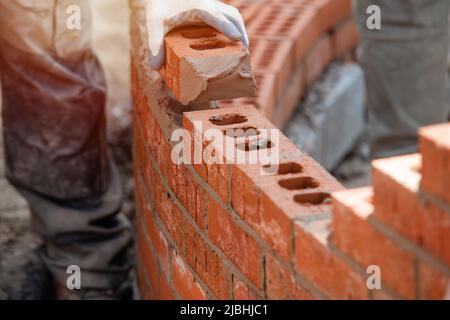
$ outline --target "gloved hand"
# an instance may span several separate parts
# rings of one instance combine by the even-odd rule
[[[148,36],[148,40],[150,51],[150,66],[154,69],[160,69],[164,63],[165,57],[164,36],[173,29],[179,26],[205,23],[216,29],[228,37],[231,41],[242,41],[244,45],[248,47],[248,38],[242,17],[237,9],[233,7],[216,0],[146,0],[146,13]]]

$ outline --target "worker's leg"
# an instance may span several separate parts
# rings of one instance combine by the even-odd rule
[[[449,0],[355,0],[354,4],[361,36],[360,61],[364,69],[368,91],[368,101],[371,148],[373,157],[381,157],[417,151],[417,131],[419,127],[435,123],[447,121],[449,113],[447,83],[448,27]],[[377,5],[381,10],[381,30],[368,30],[366,22],[369,16],[366,9],[372,5]]]
[[[90,36],[90,14],[88,0],[55,1],[51,0],[12,0],[0,2],[0,60],[3,100],[3,119],[7,177],[29,201],[36,227],[46,240],[44,257],[57,282],[66,284],[68,265],[80,266],[82,288],[110,288],[125,280],[129,268],[127,253],[131,239],[130,224],[121,212],[122,194],[116,171],[108,161],[105,131],[105,83],[100,65],[91,47]],[[81,18],[79,30],[77,18],[79,12]]]

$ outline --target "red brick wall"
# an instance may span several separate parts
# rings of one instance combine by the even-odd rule
[[[279,125],[287,119],[301,93],[319,76],[328,62],[352,49],[357,41],[350,20],[350,0],[271,0],[258,5],[258,1],[236,1],[248,23],[251,38],[255,38],[252,55],[259,85],[258,98],[238,99],[223,104],[223,108],[206,110],[207,105],[183,107],[172,98],[158,73],[150,70],[146,62],[147,53],[141,1],[132,1],[132,67],[134,136],[133,151],[137,214],[136,223],[139,286],[143,299],[369,299],[404,298],[443,298],[449,278],[449,201],[445,189],[448,183],[433,184],[436,174],[431,168],[436,158],[440,169],[449,177],[449,146],[439,142],[445,134],[422,133],[424,179],[420,188],[420,166],[399,164],[404,170],[393,170],[389,162],[375,162],[374,167],[374,188],[347,191],[317,163],[299,150],[282,134],[276,146],[280,154],[280,167],[276,175],[261,175],[261,164],[247,165],[225,164],[174,164],[170,157],[174,143],[169,140],[175,129],[184,128],[190,133],[192,143],[200,141],[207,129],[247,128],[268,129],[276,128],[263,114]],[[377,265],[381,268],[382,290],[369,290],[366,284],[368,265]],[[264,19],[273,19],[270,10],[278,10],[286,23],[284,27],[273,22],[266,29]],[[216,120],[229,115],[239,115],[240,121],[222,126]],[[304,15],[314,27],[289,18],[293,13]],[[265,52],[257,51],[272,46],[277,49],[273,57],[264,57]],[[417,155],[411,158],[383,161],[416,161]],[[194,129],[193,122],[202,123],[202,130]],[[217,145],[213,143],[214,150],[222,157]],[[277,57],[279,52],[287,57]]]
[[[442,299],[450,288],[450,202],[448,196],[450,192],[450,123],[423,128],[420,132],[420,154],[415,154],[373,161],[373,187],[338,192],[333,195],[333,244],[339,251],[362,266],[375,265],[379,266],[382,274],[383,294],[389,293],[391,297],[415,299]]]

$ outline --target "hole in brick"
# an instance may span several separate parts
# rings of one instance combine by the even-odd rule
[[[216,49],[225,48],[227,44],[225,42],[218,40],[206,40],[201,42],[195,43],[190,45],[191,48],[198,51],[212,50]]]
[[[210,29],[188,29],[190,30],[185,30],[180,33],[183,38],[190,39],[207,38],[211,38],[216,36],[217,34],[216,32]]]
[[[224,126],[228,125],[239,124],[247,122],[247,117],[239,114],[224,114],[226,115],[221,115],[213,116],[208,120],[215,125]]]
[[[292,174],[299,173],[303,172],[303,168],[300,164],[293,162],[288,162],[290,163],[285,163],[279,164],[278,174],[281,175]],[[262,168],[266,169],[270,169],[272,165],[266,165]]]
[[[294,196],[294,201],[302,205],[318,205],[327,204],[331,203],[331,195],[328,193],[318,192],[320,193],[311,193],[298,195]]]
[[[239,138],[246,137],[258,136],[260,132],[259,131],[256,127],[248,126],[246,127],[236,128],[232,128],[224,130],[223,133],[227,136],[233,138]]]
[[[264,139],[258,139],[254,140],[248,140],[243,143],[237,144],[237,148],[243,151],[254,151],[258,150],[271,149],[274,145],[270,140]]]
[[[287,179],[279,181],[279,185],[284,188],[289,190],[293,190],[312,189],[319,187],[319,183],[311,177],[297,177],[299,178],[295,178]]]

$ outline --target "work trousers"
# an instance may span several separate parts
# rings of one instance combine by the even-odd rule
[[[376,158],[417,151],[417,130],[423,126],[448,121],[449,111],[448,97],[447,60],[449,49],[449,0],[354,0],[354,7],[361,37],[359,52],[359,60],[364,69],[368,93],[369,131],[372,156]],[[376,24],[378,12],[380,19],[379,29]]]
[[[74,265],[80,267],[82,288],[106,289],[116,286],[126,279],[130,264],[128,255],[131,239],[130,223],[121,211],[122,193],[117,171],[109,159],[107,151],[105,111],[106,92],[103,72],[91,44],[91,14],[88,0],[0,0],[0,73],[2,86],[3,104],[2,110],[5,151],[6,177],[30,203],[34,228],[46,239],[43,255],[45,261],[55,280],[64,285],[70,274],[66,273],[68,267]]]

